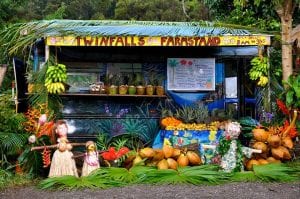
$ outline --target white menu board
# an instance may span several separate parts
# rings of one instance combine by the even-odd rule
[[[168,90],[188,91],[207,90],[205,91],[215,90],[215,58],[168,58],[167,69],[167,86]]]

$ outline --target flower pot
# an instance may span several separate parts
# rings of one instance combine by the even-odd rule
[[[137,94],[140,95],[144,95],[145,91],[145,87],[143,86],[137,86],[136,89]]]
[[[128,86],[126,85],[120,85],[119,88],[119,94],[123,95],[126,94],[127,94],[128,88]]]
[[[131,95],[135,95],[136,93],[136,87],[132,85],[128,87],[128,93]]]
[[[156,89],[156,95],[161,95],[159,96],[164,95],[164,87],[162,86],[156,86],[155,91]]]
[[[111,85],[109,88],[109,94],[117,94],[118,91],[118,87],[117,86]]]
[[[154,93],[154,89],[155,87],[151,85],[147,85],[146,88],[146,94],[149,95],[153,95]]]

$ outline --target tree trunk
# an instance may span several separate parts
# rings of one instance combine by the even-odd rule
[[[292,43],[291,38],[292,26],[292,22],[293,18],[292,17],[295,6],[293,0],[285,0],[283,4],[276,10],[281,20],[281,26],[282,30],[281,34],[282,38],[282,71],[283,75],[282,79],[286,81],[291,74],[293,73],[292,54]]]
[[[7,65],[6,64],[2,64],[1,66],[0,64],[0,86],[1,88],[2,84],[7,68]]]

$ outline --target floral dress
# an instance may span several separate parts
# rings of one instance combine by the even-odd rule
[[[94,151],[90,152],[86,152],[85,154],[83,166],[82,171],[82,175],[80,176],[86,176],[88,175],[93,171],[99,168],[100,168],[98,153],[97,151]]]

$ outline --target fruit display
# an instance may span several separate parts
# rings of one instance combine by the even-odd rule
[[[278,127],[271,127],[266,130],[261,128],[252,130],[253,134],[253,143],[251,146],[252,148],[261,150],[262,153],[256,155],[246,162],[245,165],[248,170],[252,170],[253,165],[259,165],[273,163],[278,163],[289,160],[292,158],[291,154],[291,150],[295,147],[292,138],[288,134],[284,133],[283,129]]]
[[[65,83],[67,79],[67,75],[66,66],[62,64],[56,64],[58,65],[48,66],[46,74],[45,82],[44,86],[45,85],[47,89],[50,94],[59,94],[65,91]]]
[[[268,59],[267,57],[260,56],[253,58],[251,61],[251,65],[252,67],[249,72],[249,78],[252,80],[259,80],[257,83],[258,86],[262,86],[262,87],[266,85],[269,81],[268,76],[267,78],[269,67],[268,63]]]
[[[193,166],[201,165],[203,162],[200,156],[195,151],[189,150],[186,148],[181,149],[175,148],[169,145],[164,145],[162,149],[155,149],[148,147],[139,150],[134,159],[130,158],[133,163],[133,165],[140,164],[144,164],[147,166],[156,166],[158,170],[159,169],[170,169],[177,170],[178,167]]]
[[[180,122],[181,123],[176,122],[174,125],[174,123],[168,124],[170,125],[165,126],[165,130],[198,130],[196,131],[208,130],[215,131],[219,129],[220,123],[219,121],[214,121],[208,124],[202,123],[196,123],[188,124]]]

